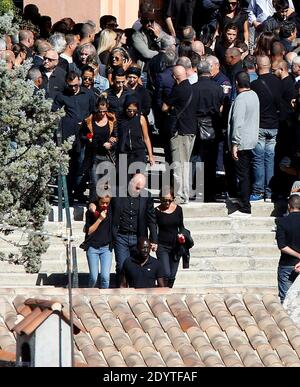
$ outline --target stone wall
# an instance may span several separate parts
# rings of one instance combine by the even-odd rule
[[[64,17],[70,17],[77,23],[82,22],[89,19],[95,21],[98,30],[99,27],[99,17],[106,14],[111,14],[117,17],[118,23],[120,28],[126,28],[131,27],[138,17],[139,0],[89,0],[85,2],[81,0],[53,0],[49,1],[41,0],[24,0],[24,7],[28,4],[35,4],[38,6],[41,15],[49,15],[52,19],[52,24]]]

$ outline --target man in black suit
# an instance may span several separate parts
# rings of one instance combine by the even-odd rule
[[[278,287],[280,300],[282,304],[288,290],[298,275],[300,259],[300,194],[292,194],[289,199],[288,204],[289,215],[288,216],[277,219],[277,227],[276,236],[278,247],[281,251],[281,255],[278,268]]]

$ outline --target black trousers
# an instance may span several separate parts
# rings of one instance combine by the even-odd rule
[[[252,150],[244,150],[238,152],[238,160],[233,160],[234,164],[234,170],[236,175],[237,181],[237,187],[238,191],[237,193],[241,203],[239,210],[245,213],[251,213],[251,207],[249,199],[251,192],[251,168],[252,154]]]

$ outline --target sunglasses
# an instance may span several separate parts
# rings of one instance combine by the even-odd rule
[[[87,81],[85,80],[92,81],[95,79],[93,77],[83,77],[83,80]]]
[[[107,113],[109,111],[107,110],[98,110],[99,113]]]
[[[167,199],[163,198],[159,200],[163,203],[171,203],[174,201],[171,199]]]
[[[46,60],[53,62],[51,61],[56,61],[57,59],[46,57],[44,57],[44,61],[48,61]]]
[[[139,110],[135,109],[126,109],[127,112],[131,113],[135,113]]]
[[[123,59],[120,57],[112,57],[112,60],[118,60],[118,61]]]

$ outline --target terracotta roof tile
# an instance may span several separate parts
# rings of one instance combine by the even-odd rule
[[[245,367],[262,367],[263,365],[260,359],[257,354],[253,351],[252,347],[248,344],[242,344],[235,349],[238,353]]]
[[[124,299],[118,296],[114,296],[109,298],[108,302],[111,308],[111,309],[116,317],[119,317],[120,314],[129,313],[133,314],[132,313],[130,308],[128,305],[124,300]]]
[[[276,350],[281,360],[285,366],[289,366],[297,364],[300,366],[300,361],[297,355],[296,354],[289,345],[285,344],[282,344],[276,348]]]
[[[94,345],[88,345],[84,347],[83,346],[82,352],[85,359],[88,365],[94,367],[107,367],[107,363],[104,359],[99,353],[96,349]]]
[[[225,295],[215,294],[199,295],[195,293],[187,295],[177,289],[162,289],[158,292],[154,289],[74,289],[73,306],[75,322],[78,317],[89,333],[82,332],[75,336],[76,350],[76,362],[90,366],[195,366],[230,366],[234,367],[247,366],[298,366],[300,361],[300,331],[273,295],[257,296],[252,294],[238,295],[229,294]],[[28,323],[20,313],[26,313],[25,300],[26,289],[19,292],[20,297],[14,299],[16,292],[11,291],[4,298],[0,288],[0,349],[1,344],[15,352],[15,339],[11,333],[7,336],[9,329],[4,320],[10,325],[14,319],[25,327]],[[34,301],[31,305],[30,310],[34,309],[40,315],[50,310],[54,302],[58,301],[63,307],[63,317],[68,319],[67,289],[51,289],[49,294],[44,288],[40,294],[38,289],[30,289],[30,297],[43,303]]]
[[[208,309],[204,301],[198,296],[192,295],[190,295],[186,297],[186,302],[191,312],[194,316],[195,318],[201,312],[206,311],[204,312],[208,312]]]
[[[103,328],[99,327],[94,327],[90,332],[91,338],[92,338],[95,345],[99,351],[106,347],[113,346],[114,344],[110,336]]]
[[[200,358],[195,352],[193,347],[189,344],[185,345],[184,345],[179,348],[178,351],[186,367],[204,367],[204,364]]]
[[[120,313],[118,317],[124,329],[127,333],[132,329],[137,328],[141,328],[140,324],[137,322],[132,313]]]
[[[146,365],[142,357],[139,352],[136,351],[134,347],[127,345],[129,346],[126,346],[122,347],[121,352],[124,359],[128,367],[145,367]]]
[[[14,339],[12,335],[6,331],[5,333],[1,334],[1,329],[0,331],[0,349],[1,349],[5,351],[10,352],[11,348],[16,348],[16,344]]]
[[[263,345],[268,344],[268,341],[265,335],[259,330],[257,326],[255,326],[249,325],[245,330],[246,335],[247,335],[252,346],[255,349],[259,346]]]
[[[100,317],[102,323],[104,327],[107,331],[110,331],[111,329],[116,327],[121,328],[121,324],[120,324],[119,320],[117,320],[112,312],[104,312]]]
[[[222,360],[227,367],[243,367],[243,364],[240,359],[232,348],[229,344],[228,344],[220,347],[218,351],[222,359]]]
[[[202,311],[197,314],[197,316],[195,316],[198,323],[203,331],[208,331],[206,330],[212,327],[218,327],[218,324],[208,311]]]
[[[102,314],[111,312],[111,310],[109,306],[104,298],[100,296],[96,297],[92,297],[90,300],[91,305],[98,318],[100,318]]]
[[[115,347],[107,347],[102,350],[105,359],[109,367],[126,367],[126,364],[124,360],[117,350],[116,351]]]
[[[170,311],[166,305],[161,298],[162,297],[152,296],[150,297],[149,297],[147,301],[149,306],[153,313],[155,317],[160,317],[158,316],[165,312],[167,313],[170,313]]]
[[[177,321],[174,317],[173,315],[172,315],[168,312],[162,312],[158,317],[159,322],[166,333],[170,329],[174,327],[179,327],[179,325]]]
[[[143,330],[139,328],[132,328],[128,333],[129,336],[136,350],[139,351],[144,347],[146,347],[153,346],[153,345]]]
[[[137,316],[140,323],[145,332],[147,332],[152,328],[156,327],[160,327],[160,325],[153,315],[153,314],[148,311],[149,312],[145,312],[141,313]]]
[[[260,357],[261,360],[266,367],[282,367],[282,364],[277,354],[268,343],[266,344],[260,345],[256,347],[257,352]]]
[[[112,327],[109,332],[114,343],[116,347],[119,351],[125,346],[131,346],[132,344],[131,340],[129,338],[125,332],[124,332],[123,328],[119,327]]]
[[[166,365],[163,360],[158,354],[153,347],[145,347],[140,350],[140,351],[147,366],[150,367],[165,367]]]
[[[164,345],[166,346],[162,346],[159,350],[162,357],[167,367],[184,367],[185,365],[182,359],[179,355],[174,349],[173,346],[169,345]]]
[[[16,360],[16,353],[0,350],[0,361],[11,362],[15,362]]]
[[[154,327],[148,331],[148,333],[150,337],[152,342],[157,350],[158,351],[160,351],[163,347],[168,346],[168,348],[171,344],[170,341],[161,328]]]
[[[237,347],[238,347],[242,345],[248,345],[249,341],[247,337],[244,332],[243,332],[237,327],[233,326],[226,328],[226,334],[230,343],[231,343],[232,346],[236,351]]]
[[[128,299],[128,303],[134,314],[137,317],[141,314],[145,312],[149,312],[149,309],[145,304],[140,297],[134,296],[133,296]]]
[[[206,330],[206,331],[211,343],[216,350],[217,350],[224,345],[228,345],[228,340],[226,336],[222,330],[218,327],[211,327]],[[230,329],[232,328],[227,328]]]

